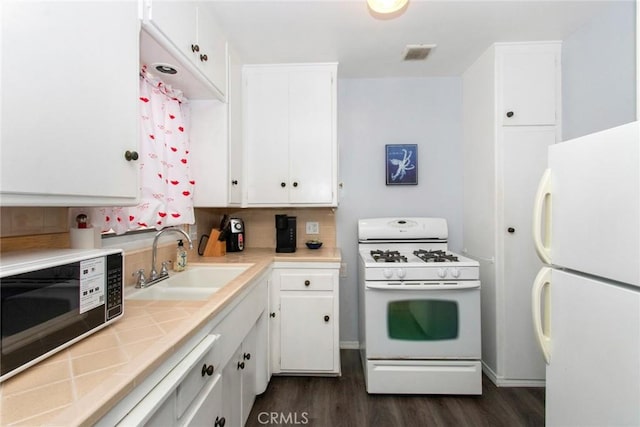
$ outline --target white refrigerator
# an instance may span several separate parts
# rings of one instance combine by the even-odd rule
[[[628,124],[554,145],[549,148],[548,167],[539,185],[534,208],[534,244],[539,256],[545,264],[537,276],[532,289],[532,310],[535,333],[546,361],[546,426],[640,426],[640,136],[638,122]]]

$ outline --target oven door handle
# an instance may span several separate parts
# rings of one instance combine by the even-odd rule
[[[389,291],[430,291],[453,290],[480,289],[480,281],[464,281],[462,282],[456,282],[459,284],[440,284],[444,282],[435,282],[431,285],[404,285],[406,284],[391,285],[386,282],[381,283],[369,282],[365,284],[366,289]]]

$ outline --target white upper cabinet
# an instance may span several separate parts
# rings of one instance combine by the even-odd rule
[[[130,205],[136,203],[138,194],[138,164],[134,159],[138,150],[139,20],[137,2],[44,2],[2,1],[2,56],[1,91],[2,95],[1,126],[0,204],[4,206],[21,206]],[[127,151],[131,154],[130,161],[124,158]]]
[[[159,43],[195,77],[203,83],[209,86],[211,90],[219,100],[225,101],[227,73],[226,54],[226,38],[208,7],[207,2],[196,2],[153,0],[146,0],[145,5],[143,27]]]
[[[246,185],[246,204],[268,206],[308,205],[313,206],[336,206],[337,200],[336,90],[336,64],[298,64],[271,66],[245,66],[244,71],[244,122]]]
[[[560,83],[558,70],[560,66],[560,50],[558,44],[548,44],[502,45],[496,52],[497,57],[498,111],[501,116],[501,123],[505,126],[540,125],[553,125],[558,122]]]

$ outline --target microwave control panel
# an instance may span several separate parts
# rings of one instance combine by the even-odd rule
[[[105,307],[106,322],[119,316],[123,313],[123,255],[119,254],[112,254],[107,256],[106,296],[106,309]]]

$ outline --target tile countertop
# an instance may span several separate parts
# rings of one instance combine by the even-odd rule
[[[190,264],[213,263],[253,263],[254,265],[205,301],[157,301],[125,300],[124,317],[96,333],[0,384],[0,425],[90,425],[96,422],[170,355],[219,312],[254,279],[268,269],[272,262],[341,262],[340,249],[324,248],[315,251],[300,247],[294,254],[276,254],[273,249],[251,249],[238,253],[230,253],[223,257],[190,259]]]

